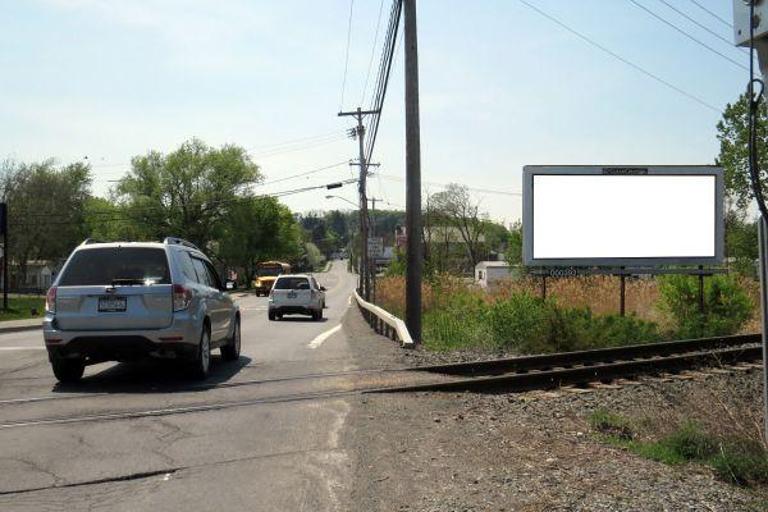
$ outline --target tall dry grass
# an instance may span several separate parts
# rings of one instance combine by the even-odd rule
[[[620,278],[616,276],[582,276],[566,278],[546,278],[547,296],[553,299],[561,306],[578,308],[589,307],[596,315],[617,314],[620,308]],[[446,275],[437,279],[438,287],[425,282],[422,287],[423,311],[429,311],[439,304],[439,297],[449,295],[455,292],[472,293],[485,302],[494,302],[525,292],[538,296],[541,292],[542,278],[531,277],[515,280],[502,280],[486,291],[453,276]],[[659,308],[660,299],[659,280],[652,278],[626,277],[625,306],[627,314],[634,314],[640,319],[656,323],[663,331],[672,327],[672,321],[666,313]],[[401,276],[377,278],[376,303],[396,316],[403,317],[405,309],[405,279]],[[752,317],[741,331],[746,332],[760,332],[759,283],[754,279],[742,278],[740,283],[747,292],[755,306]]]

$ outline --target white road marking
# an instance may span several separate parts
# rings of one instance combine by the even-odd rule
[[[0,347],[0,351],[13,351],[34,350],[44,350],[47,348],[43,346],[10,346],[8,347]]]
[[[312,349],[316,349],[323,343],[331,336],[342,329],[342,325],[340,324],[331,329],[320,334],[308,344],[308,348]]]

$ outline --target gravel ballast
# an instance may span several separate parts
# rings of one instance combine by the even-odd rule
[[[764,510],[764,491],[737,487],[718,480],[710,468],[696,464],[671,466],[649,460],[609,444],[589,426],[588,417],[593,410],[603,409],[637,419],[642,425],[673,425],[700,414],[713,416],[722,407],[722,422],[733,421],[726,415],[746,408],[759,415],[762,404],[761,371],[756,369],[726,372],[700,372],[686,379],[642,379],[639,385],[626,384],[614,389],[562,390],[552,393],[535,392],[520,394],[425,393],[361,396],[353,407],[346,442],[355,448],[357,469],[351,496],[350,509],[373,511],[697,511],[702,510],[727,511]],[[390,341],[380,336],[380,344],[368,337],[358,348],[368,367],[395,367],[420,358],[406,355]],[[345,329],[367,327],[351,311]]]

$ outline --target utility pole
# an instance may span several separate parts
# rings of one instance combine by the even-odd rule
[[[405,323],[414,342],[420,343],[422,337],[421,306],[422,300],[421,291],[423,260],[421,205],[420,131],[419,110],[418,54],[416,12],[416,0],[403,0],[404,16],[405,70],[406,167],[406,225],[407,247],[406,296],[406,314]]]
[[[371,281],[371,297],[374,304],[376,303],[376,272],[377,274],[376,255],[372,259],[372,264],[370,269]],[[376,239],[376,230],[375,207],[377,201],[383,201],[374,197],[367,200],[371,202],[371,215],[370,236],[372,239]]]
[[[361,295],[366,302],[370,302],[370,279],[368,249],[368,222],[366,184],[368,171],[366,162],[364,142],[365,128],[363,124],[363,116],[380,112],[376,110],[363,111],[359,106],[355,111],[343,112],[338,113],[338,117],[349,116],[353,116],[357,121],[357,126],[355,129],[355,134],[358,140],[359,148],[359,160],[358,164],[360,168],[359,181],[359,205],[360,239],[361,237],[360,248],[361,254],[359,267]]]

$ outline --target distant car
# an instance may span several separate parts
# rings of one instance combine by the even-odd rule
[[[241,346],[240,313],[208,258],[193,244],[177,238],[166,238],[164,242],[138,243],[134,242],[102,243],[86,241],[73,251],[47,294],[43,333],[53,371],[59,382],[72,382],[80,379],[86,365],[112,360],[126,361],[149,357],[184,360],[195,377],[203,379],[209,374],[211,349],[219,347],[225,360],[238,360]]]
[[[292,275],[282,275],[278,277],[273,286],[269,297],[268,316],[269,320],[281,319],[286,314],[301,314],[310,316],[316,321],[323,319],[323,310],[325,306],[325,287],[319,285],[313,276],[304,274],[294,274]]]

